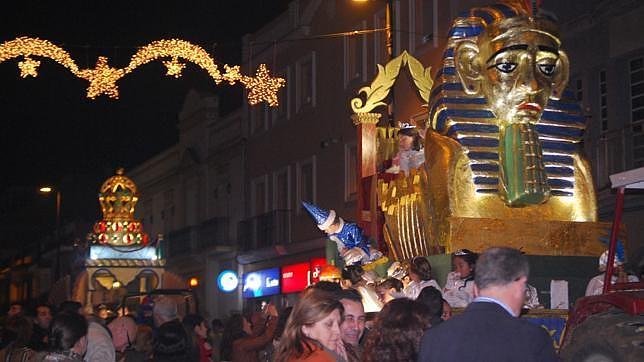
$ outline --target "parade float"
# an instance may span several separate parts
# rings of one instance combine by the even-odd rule
[[[188,299],[195,300],[185,290],[189,285],[180,278],[166,270],[166,261],[162,252],[162,236],[151,239],[143,229],[143,223],[134,217],[135,208],[139,197],[135,183],[125,175],[123,169],[118,169],[115,175],[107,179],[101,187],[98,198],[103,216],[101,220],[97,221],[88,235],[89,254],[85,261],[85,271],[77,277],[74,289],[74,299],[88,306],[95,306],[100,304],[133,308],[138,304],[152,302],[144,297],[153,294],[172,294],[179,301],[183,301],[188,294]]]
[[[384,65],[378,65],[378,73],[371,84],[360,89],[359,96],[350,101],[358,137],[358,197],[356,221],[363,235],[392,261],[405,261],[417,256],[426,256],[432,262],[432,276],[442,284],[450,269],[453,252],[464,249],[480,252],[494,246],[512,247],[525,252],[531,264],[531,284],[537,288],[542,307],[527,311],[525,317],[547,329],[556,348],[561,347],[570,306],[583,295],[587,281],[597,273],[597,259],[608,247],[607,238],[613,239],[611,254],[613,258],[617,237],[625,242],[625,231],[618,219],[615,224],[597,221],[597,203],[590,167],[580,148],[586,123],[581,109],[567,87],[569,61],[563,49],[554,19],[538,9],[535,2],[507,1],[500,4],[471,9],[453,20],[438,68],[434,72],[405,51]],[[404,68],[408,69],[411,81],[427,114],[419,121],[393,124],[392,120],[381,120],[394,84]],[[318,218],[308,210],[319,225],[338,245],[338,254],[332,250],[328,258],[346,262],[359,260],[367,270],[375,262],[369,258],[354,258],[347,248],[352,244],[325,229],[332,221],[333,215]],[[616,308],[626,322],[637,308],[625,308],[633,296],[594,304],[594,310],[576,311],[575,323],[596,312]],[[403,151],[399,135],[411,137]],[[419,141],[425,146],[421,149],[411,146]],[[421,153],[425,162],[415,161]]]

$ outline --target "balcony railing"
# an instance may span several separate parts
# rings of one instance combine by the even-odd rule
[[[275,245],[290,243],[291,237],[291,210],[276,210],[263,214],[241,221],[238,226],[239,244],[241,250],[245,251],[269,247]]]
[[[172,257],[199,251],[211,247],[219,245],[230,245],[228,222],[228,218],[213,218],[203,222],[200,225],[187,227],[171,232],[166,236],[166,245],[168,245],[168,256]]]

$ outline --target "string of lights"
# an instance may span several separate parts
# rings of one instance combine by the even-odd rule
[[[93,99],[102,95],[115,99],[119,97],[117,81],[141,66],[156,60],[161,60],[167,69],[166,75],[176,78],[180,78],[187,62],[191,62],[206,71],[217,85],[223,81],[231,85],[238,82],[244,85],[247,90],[248,104],[255,105],[261,102],[265,102],[270,106],[278,106],[277,94],[280,88],[286,85],[285,79],[277,77],[271,77],[268,69],[265,64],[260,64],[254,77],[241,74],[239,66],[224,65],[223,75],[214,60],[204,49],[199,46],[180,39],[158,40],[138,49],[125,68],[116,68],[109,66],[107,57],[99,56],[94,68],[80,69],[67,51],[47,40],[28,37],[20,37],[0,44],[0,63],[16,58],[20,59],[18,66],[21,78],[32,77],[37,77],[41,62],[32,57],[48,58],[60,64],[69,70],[72,74],[89,82],[87,90],[87,97]]]

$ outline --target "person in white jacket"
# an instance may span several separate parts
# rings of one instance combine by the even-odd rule
[[[443,298],[449,303],[451,307],[462,308],[466,307],[474,298],[474,284],[475,266],[478,254],[467,249],[460,249],[453,254],[452,262],[455,270],[449,273],[443,291]]]
[[[409,268],[409,274],[411,281],[403,290],[402,295],[394,295],[397,297],[405,297],[414,300],[416,300],[422,289],[428,286],[432,286],[441,291],[441,289],[436,281],[432,278],[431,269],[431,265],[428,259],[423,256],[416,256],[411,260]]]
[[[590,280],[587,286],[585,296],[600,295],[603,291],[605,272],[607,266],[608,254],[608,249],[599,257],[599,270],[601,273]],[[624,270],[623,266],[624,262],[623,258],[623,254],[618,251],[615,256],[614,263],[614,273],[611,280],[612,285],[618,282],[638,282],[639,278],[633,275],[628,275]]]

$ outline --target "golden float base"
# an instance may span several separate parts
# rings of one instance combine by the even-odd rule
[[[607,245],[600,241],[600,237],[606,237],[612,224],[605,222],[584,222],[556,221],[521,219],[504,219],[449,217],[449,236],[445,251],[450,254],[456,250],[464,248],[479,252],[494,246],[505,246],[518,249],[529,255],[574,256],[598,256],[607,249]],[[621,235],[626,233],[622,224],[620,239],[625,240]]]

